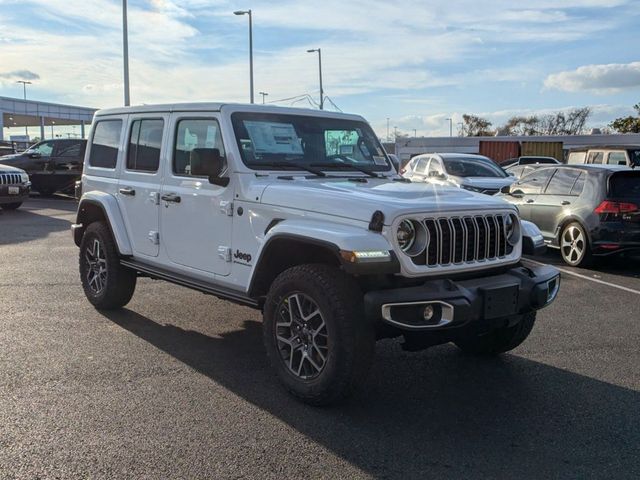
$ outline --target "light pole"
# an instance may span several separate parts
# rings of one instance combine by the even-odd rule
[[[396,126],[394,126],[394,141],[397,141],[397,135],[398,135],[397,131],[398,127]]]
[[[452,119],[450,118],[446,118],[446,119],[449,123],[449,129],[450,135],[448,136],[452,137]]]
[[[388,116],[387,118],[387,142],[391,141],[390,140],[389,123],[390,120]]]
[[[264,106],[265,102],[265,97],[269,95],[267,92],[259,92],[259,93],[262,97],[262,103]]]
[[[32,84],[32,82],[30,81],[20,80],[15,83],[19,83],[23,84],[23,97],[25,101],[25,103],[27,99],[26,94],[26,85],[28,84]],[[29,126],[25,125],[25,134],[28,138],[28,127]],[[25,112],[26,110],[26,104],[25,105]]]
[[[417,136],[417,129],[414,128],[413,130],[414,132],[414,138],[418,137]]]
[[[322,79],[322,67],[321,52],[321,48],[316,48],[318,49],[311,49],[307,50],[308,53],[312,53],[316,52],[318,53],[319,71],[319,76],[320,96],[320,110],[323,110],[324,100],[324,95]]]
[[[54,129],[55,121],[52,121],[51,126],[51,137],[53,140],[54,136]]]
[[[128,44],[128,37],[127,14],[127,0],[123,0],[122,14],[123,30],[123,49],[124,93],[124,105],[129,107],[130,103],[129,71]]]
[[[253,50],[252,27],[252,10],[250,9],[248,10],[243,10],[233,11],[234,14],[239,16],[247,14],[249,18],[249,50],[250,72],[250,103],[253,104],[254,102],[254,86],[253,63]]]
[[[464,123],[462,122],[458,122],[458,124],[460,131],[460,136],[464,136]]]

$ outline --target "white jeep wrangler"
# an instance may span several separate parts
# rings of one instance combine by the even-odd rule
[[[263,311],[264,341],[268,355],[282,383],[293,394],[311,404],[328,404],[344,398],[364,379],[373,356],[376,339],[403,335],[405,348],[414,350],[452,341],[464,351],[494,355],[512,349],[525,340],[534,325],[536,311],[553,301],[559,289],[559,272],[551,266],[527,267],[520,263],[522,253],[544,247],[542,237],[534,225],[520,221],[515,207],[494,197],[422,183],[412,183],[398,176],[370,126],[359,116],[329,112],[259,106],[203,103],[106,109],[96,113],[86,153],[77,221],[72,227],[75,242],[80,248],[80,278],[88,300],[98,309],[122,308],[131,299],[139,276],[163,279]]]

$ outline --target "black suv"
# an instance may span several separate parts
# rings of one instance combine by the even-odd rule
[[[503,198],[518,206],[521,218],[535,223],[549,246],[560,249],[563,260],[571,266],[588,265],[593,256],[603,256],[632,251],[640,251],[640,172],[622,166],[606,165],[559,165],[552,167],[539,168],[525,176],[511,186]]]
[[[75,181],[81,176],[86,144],[86,139],[54,139],[40,142],[32,146],[24,152],[0,157],[0,163],[25,170],[29,174],[32,184],[32,189],[37,191],[42,195],[48,196],[58,191],[73,191]]]

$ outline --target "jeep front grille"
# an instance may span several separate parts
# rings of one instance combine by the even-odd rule
[[[503,214],[488,214],[468,216],[426,218],[421,221],[428,233],[426,249],[418,255],[411,257],[412,262],[417,265],[432,267],[498,260],[507,256],[512,253],[513,247],[506,241]]]
[[[20,184],[22,183],[21,179],[21,175],[18,173],[0,173],[0,185],[11,185]]]

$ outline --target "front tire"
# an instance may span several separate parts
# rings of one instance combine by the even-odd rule
[[[353,279],[334,267],[326,265],[302,265],[293,267],[280,274],[274,281],[266,298],[263,329],[265,348],[279,379],[289,392],[306,403],[314,405],[325,405],[338,403],[353,393],[365,381],[374,352],[375,340],[373,325],[365,320],[362,299],[362,293]]]
[[[522,319],[514,326],[495,329],[485,334],[460,338],[454,342],[460,349],[466,353],[485,355],[495,355],[512,350],[524,342],[532,330],[536,319],[536,312],[534,311],[523,315]]]
[[[94,222],[88,226],[83,236],[80,247],[79,267],[82,285],[87,299],[98,309],[110,310],[122,307],[130,301],[135,289],[137,277],[136,272],[121,265],[116,246],[108,226],[103,222]]]
[[[22,205],[23,202],[12,202],[14,203],[10,203],[1,205],[1,208],[5,210],[14,210],[18,208]]]

